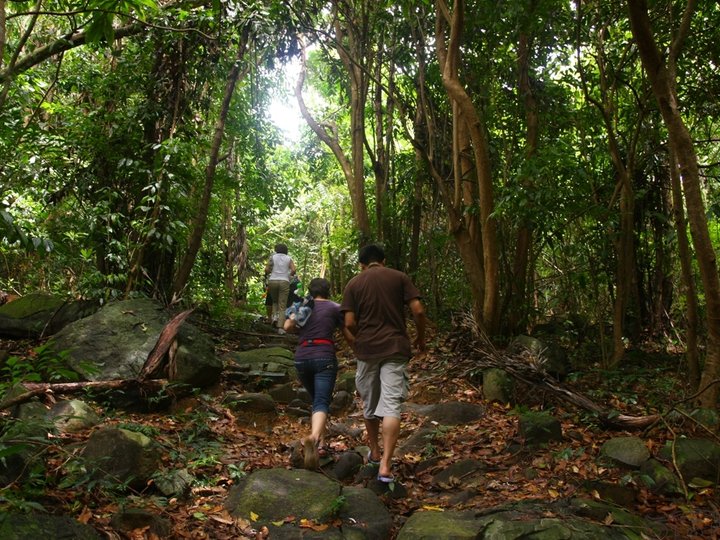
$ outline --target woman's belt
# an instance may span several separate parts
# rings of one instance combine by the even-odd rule
[[[319,338],[317,339],[309,339],[301,341],[299,344],[302,347],[316,345],[332,345],[334,344],[332,340]]]

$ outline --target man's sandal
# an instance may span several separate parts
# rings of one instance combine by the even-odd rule
[[[369,450],[367,456],[367,464],[373,466],[379,466],[381,462],[381,460],[373,460],[371,456],[372,456],[372,452],[373,451]]]
[[[380,482],[384,484],[390,484],[395,482],[395,479],[393,475],[382,475],[378,474],[377,479]]]

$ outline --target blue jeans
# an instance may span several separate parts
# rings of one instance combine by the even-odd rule
[[[299,380],[310,395],[313,400],[313,412],[320,412],[329,413],[329,408],[332,398],[338,367],[336,357],[306,359],[295,362],[295,367],[297,371]]]

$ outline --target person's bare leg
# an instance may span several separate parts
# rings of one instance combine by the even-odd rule
[[[327,418],[327,413],[320,411],[312,413],[311,426],[311,437],[316,444],[322,442],[324,438],[324,435]]]
[[[380,422],[378,418],[371,419],[364,419],[366,429],[368,446],[370,449],[370,457],[374,460],[378,460],[382,453],[379,444],[379,440]]]
[[[392,472],[391,465],[394,452],[400,433],[400,418],[395,417],[385,416],[382,423],[383,452],[378,473],[381,476],[392,476]]]

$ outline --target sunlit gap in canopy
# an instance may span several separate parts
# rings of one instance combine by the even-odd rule
[[[280,67],[282,83],[277,88],[271,100],[269,111],[271,121],[276,125],[281,132],[285,144],[292,145],[299,143],[301,136],[301,131],[305,123],[300,111],[294,92],[300,68],[300,60],[294,57],[290,62]]]

